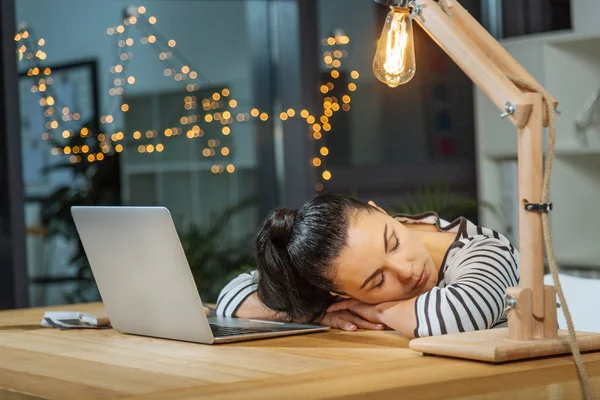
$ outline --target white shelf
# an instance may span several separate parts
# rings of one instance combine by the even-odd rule
[[[555,150],[555,156],[565,157],[572,156],[600,156],[600,148],[572,147],[564,147],[558,148],[558,146]]]

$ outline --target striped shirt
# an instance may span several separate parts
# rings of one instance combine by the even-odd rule
[[[507,316],[504,310],[504,295],[507,287],[516,287],[519,283],[519,254],[506,237],[493,230],[476,225],[464,218],[459,218],[450,223],[438,217],[436,213],[430,212],[414,216],[402,215],[395,216],[402,224],[411,224],[415,223],[435,225],[440,232],[456,232],[455,240],[448,249],[439,272],[437,285],[429,291],[417,297],[415,304],[415,310],[417,325],[414,332],[415,337],[420,337],[493,328],[506,325]],[[246,298],[257,290],[257,270],[239,275],[223,288],[217,300],[217,314],[221,316],[233,316]]]

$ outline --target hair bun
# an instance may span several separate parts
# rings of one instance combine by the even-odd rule
[[[285,248],[289,241],[293,231],[293,228],[297,212],[297,210],[285,209],[275,209],[271,215],[270,234],[271,241],[277,246],[281,248]]]

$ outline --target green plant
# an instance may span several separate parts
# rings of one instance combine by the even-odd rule
[[[434,211],[443,218],[448,220],[452,220],[458,217],[463,216],[473,220],[477,220],[477,212],[480,207],[485,208],[495,213],[499,212],[491,203],[461,194],[457,193],[451,189],[450,185],[442,183],[422,187],[412,192],[407,193],[403,200],[397,202],[388,208],[389,214],[394,214],[398,213],[415,215],[430,211]]]
[[[211,222],[205,225],[191,225],[179,233],[186,256],[199,291],[204,301],[215,302],[220,291],[232,278],[241,273],[251,269],[254,262],[254,233],[236,239],[230,234],[232,217],[254,205],[255,201],[250,198],[220,212]]]
[[[92,154],[102,154],[102,161],[88,162],[86,155],[82,153],[72,162],[68,161],[51,165],[44,169],[44,174],[50,174],[55,171],[65,169],[71,172],[72,180],[70,184],[59,187],[41,203],[41,218],[43,226],[47,229],[46,240],[60,235],[68,240],[76,242],[76,248],[65,268],[75,268],[75,273],[71,275],[64,275],[62,279],[77,282],[75,290],[63,292],[66,300],[72,303],[99,300],[99,295],[91,273],[88,261],[71,215],[71,207],[82,205],[117,205],[121,203],[120,188],[119,153],[109,154],[103,154],[101,143],[98,139],[99,132],[95,121],[89,121],[81,127],[87,130],[87,135],[74,134],[65,141],[61,140],[51,139],[52,144],[62,154],[72,154],[75,148],[88,147],[87,155]]]

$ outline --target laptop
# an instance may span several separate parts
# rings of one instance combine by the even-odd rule
[[[92,206],[73,206],[71,211],[103,303],[113,328],[122,333],[207,344],[223,343],[326,331],[328,327],[309,324],[299,324],[257,320],[206,316],[203,308],[203,304],[170,213],[166,207]]]

